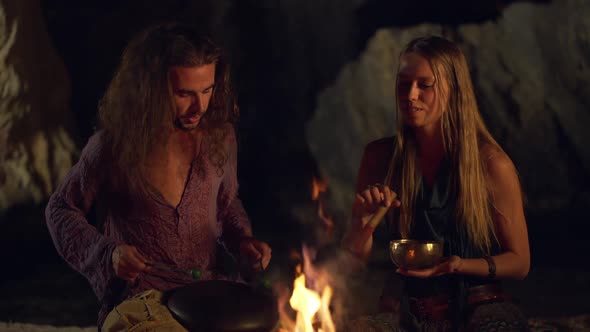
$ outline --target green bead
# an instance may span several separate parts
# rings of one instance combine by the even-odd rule
[[[263,288],[267,289],[271,289],[272,287],[271,281],[266,278],[260,278],[259,282],[258,280],[258,285]]]
[[[197,269],[191,269],[191,275],[194,280],[199,280],[201,278],[202,274],[201,270]]]

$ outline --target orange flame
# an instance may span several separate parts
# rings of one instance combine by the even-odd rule
[[[281,325],[280,332],[335,332],[335,327],[330,310],[330,304],[333,294],[333,289],[325,281],[325,275],[321,275],[322,271],[317,271],[312,264],[312,250],[305,246],[303,248],[303,268],[301,264],[296,265],[296,276],[293,286],[293,291],[288,302],[290,306],[296,313],[295,321],[292,320],[290,315],[285,310],[288,295],[287,292],[281,292],[278,302]],[[312,178],[312,200],[318,202],[318,214],[324,225],[324,238],[328,238],[333,229],[334,223],[331,217],[324,212],[323,204],[320,194],[326,192],[328,186],[326,181],[318,178]],[[311,288],[307,288],[306,279],[312,283]]]
[[[314,332],[313,325],[312,325],[314,316],[319,309],[321,304],[321,299],[318,293],[305,287],[305,274],[302,274],[294,280],[294,290],[289,302],[292,308],[297,311],[296,324],[295,332]]]
[[[321,322],[321,327],[320,331],[325,332],[335,332],[335,326],[331,315],[329,306],[332,298],[333,292],[332,288],[328,285],[324,287],[322,292],[320,306],[318,313],[319,319]]]
[[[280,306],[282,301],[284,305],[286,300],[279,301],[279,309],[281,318],[282,332],[315,332],[317,327],[317,332],[335,332],[335,326],[332,319],[329,306],[332,298],[333,292],[332,288],[328,285],[324,283],[319,272],[314,270],[310,258],[311,254],[309,248],[303,247],[303,267],[311,281],[315,281],[317,288],[321,288],[319,292],[315,289],[316,287],[308,288],[306,284],[306,274],[303,273],[301,265],[297,265],[296,271],[299,275],[295,278],[293,291],[289,301],[290,307],[296,311],[296,319],[294,323]],[[319,280],[311,280],[316,277]]]
[[[327,188],[327,182],[319,178],[312,178],[312,200],[316,202],[319,198],[320,193],[326,192]]]
[[[320,198],[320,194],[326,192],[328,186],[327,182],[321,179],[313,177],[312,180],[312,201],[318,201],[318,215],[322,221],[324,225],[326,233],[326,238],[332,233],[334,226],[334,222],[331,216],[327,215],[324,210],[323,202]]]

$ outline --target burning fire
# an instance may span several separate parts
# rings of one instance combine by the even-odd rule
[[[312,182],[312,200],[316,202],[319,198],[320,193],[326,192],[327,188],[327,182],[321,179],[313,177]]]
[[[297,272],[302,272],[295,278],[293,292],[289,300],[290,307],[297,312],[295,323],[283,312],[281,314],[281,322],[283,327],[288,329],[282,331],[299,332],[335,332],[335,326],[332,319],[329,306],[332,298],[333,292],[332,288],[328,285],[323,285],[319,291],[307,287],[306,282],[306,275],[301,270],[301,265],[297,265]],[[303,251],[304,261],[304,266],[311,266],[308,252],[305,247]],[[317,286],[323,283],[316,282]]]
[[[283,300],[279,302],[279,309],[281,318],[282,332],[335,332],[335,327],[330,310],[330,304],[333,294],[333,289],[327,284],[326,279],[321,270],[315,270],[311,262],[311,250],[305,246],[303,248],[303,271],[300,263],[296,268],[296,277],[294,281],[293,291],[289,301],[290,307],[296,311],[295,323],[284,310],[284,306],[286,301],[286,296],[283,296]],[[332,219],[325,214],[320,194],[327,190],[327,183],[320,179],[313,178],[312,185],[312,199],[318,202],[318,214],[323,223],[325,235],[329,235],[332,231],[334,224]],[[312,288],[307,288],[309,284]]]
[[[289,302],[292,308],[297,311],[296,331],[306,332],[310,332],[314,331],[312,321],[322,302],[318,293],[305,287],[305,275],[301,274],[298,278],[295,279],[294,286],[294,290]]]
[[[331,217],[327,215],[324,210],[324,204],[320,196],[320,194],[327,191],[328,186],[327,182],[321,179],[313,177],[312,182],[312,200],[318,202],[318,215],[322,221],[324,225],[326,236],[329,236],[332,232],[334,227],[334,223]]]

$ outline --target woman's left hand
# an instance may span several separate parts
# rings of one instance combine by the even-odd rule
[[[458,273],[460,268],[462,264],[462,259],[458,256],[450,256],[431,268],[416,270],[409,270],[401,268],[397,268],[397,272],[403,275],[412,277],[425,278],[433,277],[447,274],[451,274]]]

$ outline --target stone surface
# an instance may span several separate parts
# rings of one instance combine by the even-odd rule
[[[97,330],[97,326],[91,327],[60,326],[42,325],[23,323],[14,323],[0,322],[0,331],[5,332],[89,332],[93,332]]]
[[[38,203],[45,200],[70,167],[76,154],[76,148],[70,133],[71,114],[68,113],[69,83],[65,67],[53,49],[45,28],[37,0],[15,1],[0,0],[0,213],[17,204]]]
[[[590,327],[590,315],[578,315],[580,316],[565,317],[561,317],[553,319],[537,318],[533,318],[529,320],[530,332],[547,332],[570,331],[587,331]],[[5,332],[87,332],[96,331],[96,326],[92,327],[58,326],[42,325],[23,323],[14,323],[0,322],[0,331]]]
[[[587,204],[590,173],[590,134],[586,127],[590,122],[589,102],[590,96],[590,22],[586,19],[590,14],[590,3],[579,0],[570,0],[545,5],[525,3],[514,4],[506,8],[498,20],[478,24],[460,25],[456,28],[433,24],[378,30],[357,60],[343,67],[335,83],[320,93],[314,116],[307,126],[307,138],[322,174],[330,181],[331,207],[344,215],[349,210],[354,193],[354,182],[364,146],[372,140],[393,134],[395,126],[394,111],[394,74],[402,46],[412,38],[428,34],[443,35],[458,42],[466,54],[470,65],[481,112],[492,132],[511,157],[519,170],[527,200],[527,208],[541,214],[545,211],[566,209]]]

